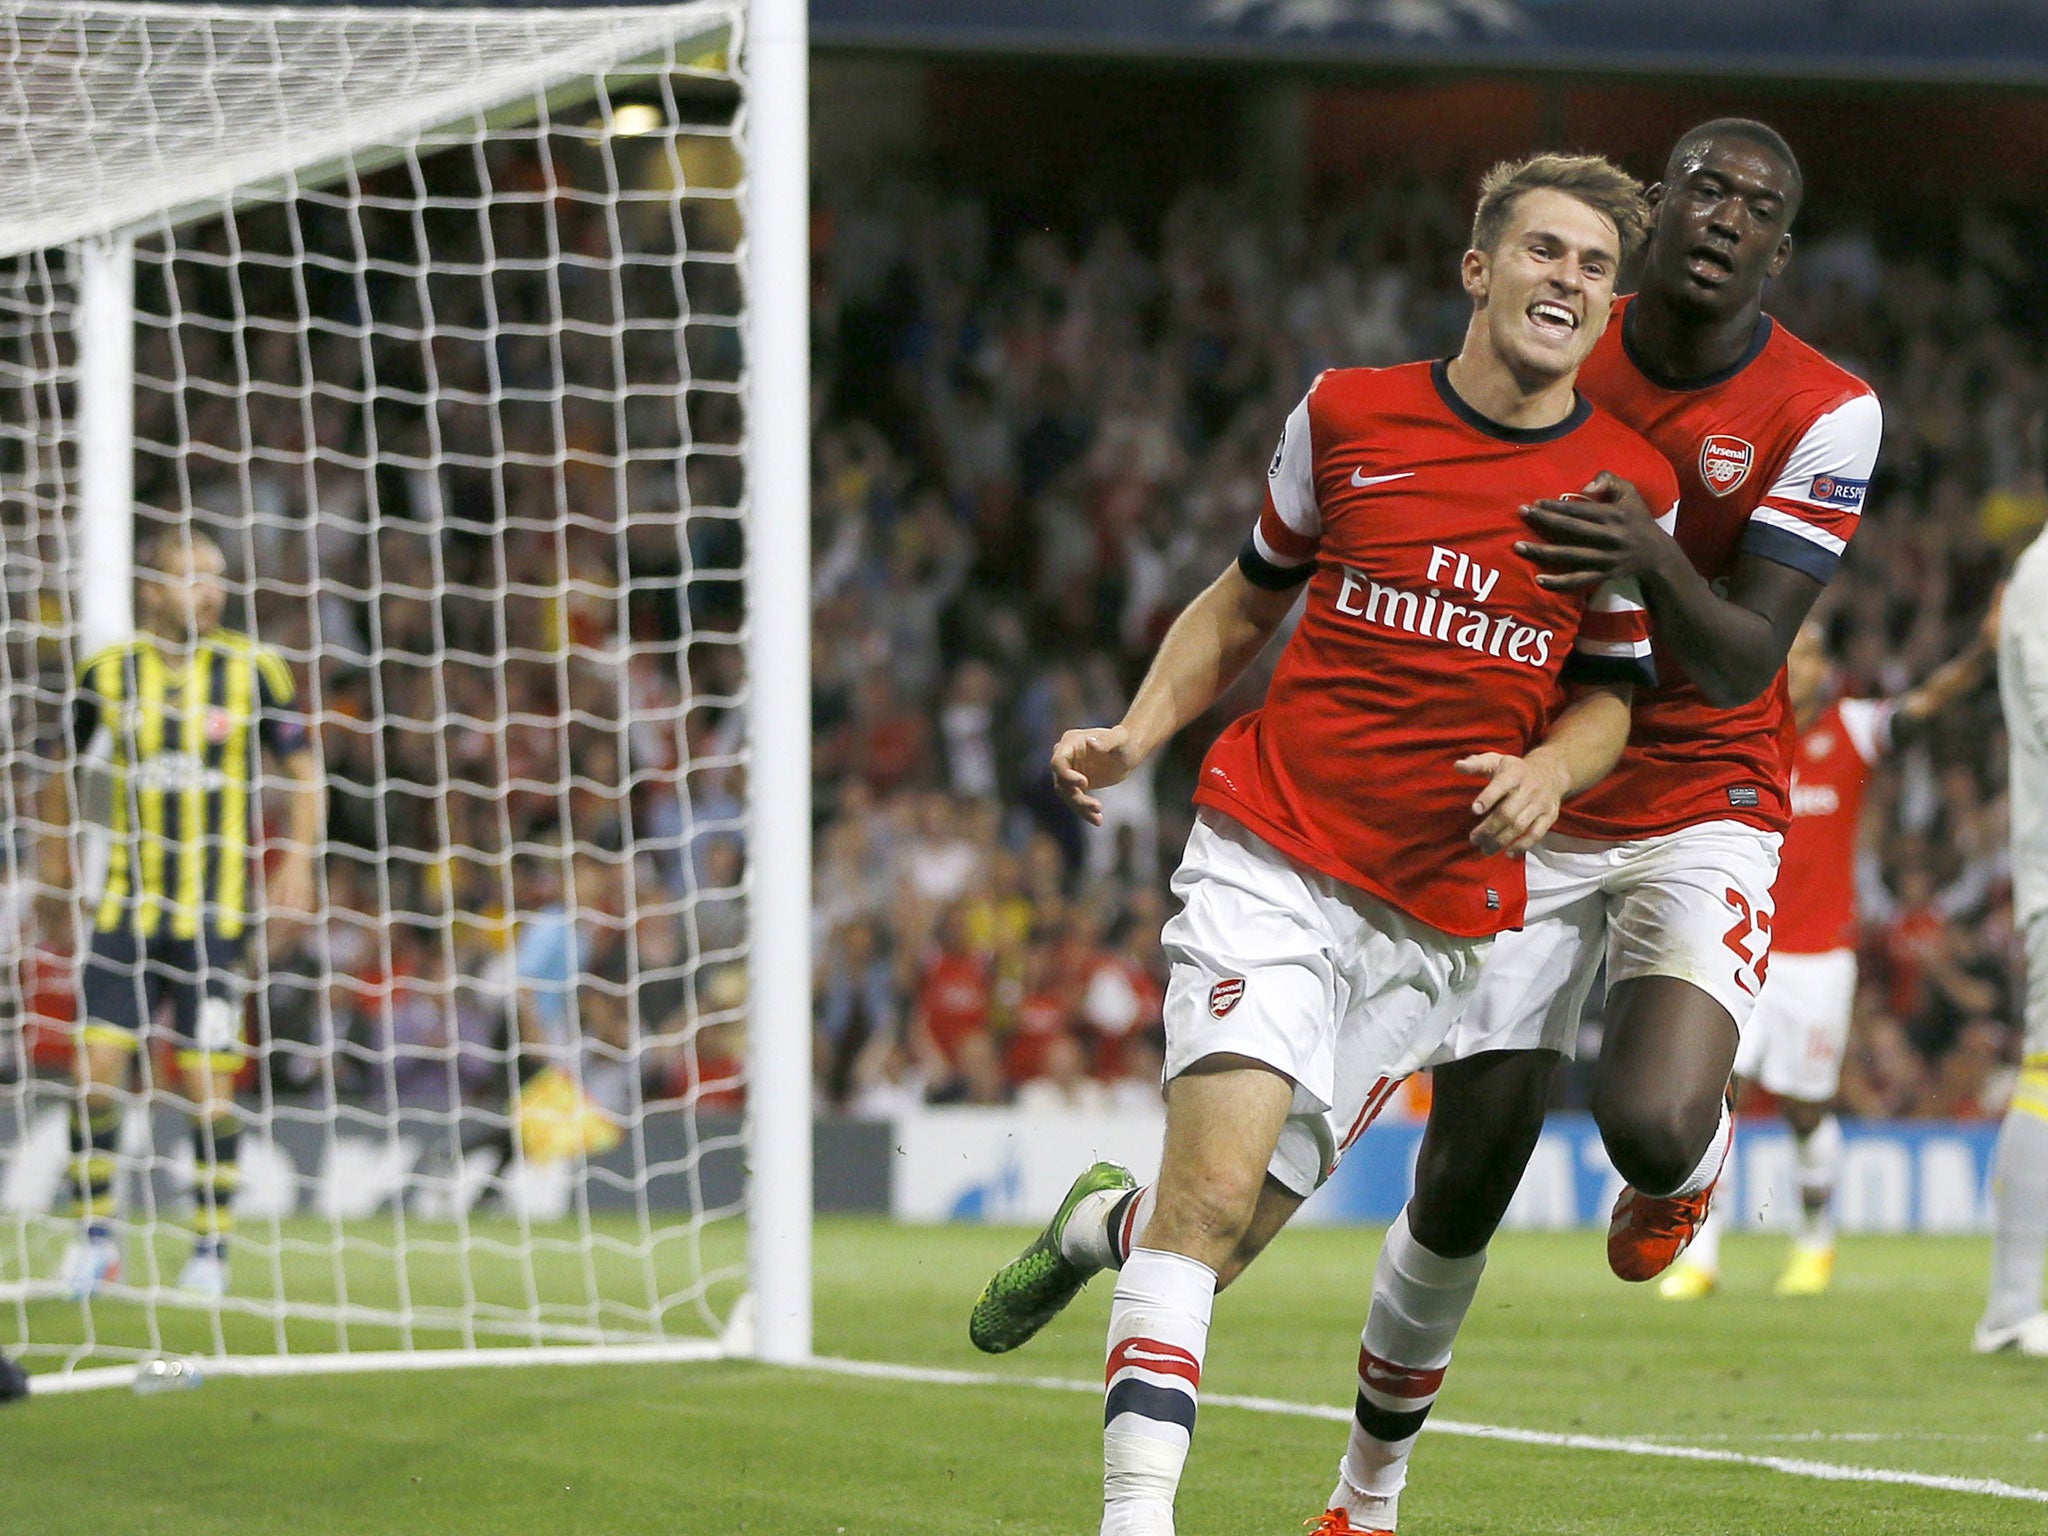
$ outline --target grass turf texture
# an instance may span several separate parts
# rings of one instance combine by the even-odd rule
[[[145,1398],[114,1392],[48,1397],[0,1409],[0,1507],[10,1533],[148,1533],[619,1532],[1065,1536],[1095,1528],[1100,1411],[1089,1394],[859,1380],[733,1364],[531,1369],[206,1383],[199,1391]],[[1803,1303],[1770,1297],[1781,1241],[1730,1239],[1721,1294],[1683,1307],[1606,1276],[1596,1234],[1512,1234],[1501,1239],[1437,1411],[1444,1418],[2048,1486],[2048,1363],[1966,1353],[1986,1259],[1981,1239],[1849,1239],[1832,1295]],[[1815,1481],[1768,1470],[1424,1435],[1404,1508],[1404,1533],[1447,1536],[2017,1533],[2048,1530],[2048,1506],[1919,1488]],[[971,1351],[963,1319],[983,1279],[1029,1235],[1000,1229],[901,1229],[877,1222],[827,1221],[818,1230],[818,1352],[993,1373],[1097,1380],[1109,1286],[1099,1282],[1027,1349],[995,1361]],[[1219,1304],[1204,1389],[1334,1405],[1346,1402],[1376,1233],[1309,1229],[1290,1234]],[[1204,1412],[1181,1502],[1183,1536],[1296,1532],[1328,1489],[1344,1426],[1212,1405]],[[77,1307],[37,1302],[26,1314],[38,1343],[79,1325]]]

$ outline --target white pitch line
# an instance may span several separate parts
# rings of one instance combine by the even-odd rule
[[[520,1367],[703,1363],[728,1357],[713,1341],[679,1340],[636,1344],[395,1351],[266,1356],[164,1356],[190,1364],[199,1380]],[[31,1395],[38,1396],[132,1386],[140,1370],[139,1363],[31,1374]]]
[[[2048,1491],[1987,1478],[1971,1478],[1849,1465],[1627,1438],[1570,1434],[1478,1424],[1431,1417],[1424,1432],[1545,1447],[1749,1466],[1789,1475],[1827,1481],[1898,1485],[2048,1504]],[[802,1367],[847,1376],[942,1385],[1017,1387],[1100,1395],[1102,1388],[1093,1382],[1053,1377],[1028,1377],[819,1357]],[[1353,1413],[1347,1408],[1254,1396],[1204,1394],[1201,1404],[1349,1424]]]

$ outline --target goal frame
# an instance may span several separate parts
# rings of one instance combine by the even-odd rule
[[[812,1359],[811,822],[808,18],[806,0],[745,0],[733,71],[743,82],[746,127],[743,135],[745,496],[741,511],[747,544],[744,646],[748,670],[748,1038],[746,1110],[748,1287],[719,1341],[215,1357],[204,1365],[210,1374],[245,1376],[567,1363],[681,1362],[747,1355],[768,1363],[795,1364]],[[70,239],[80,261],[76,312],[79,590],[74,594],[84,655],[133,630],[135,238],[138,220]],[[38,1393],[129,1385],[142,1367],[125,1363],[31,1378]],[[347,166],[347,155],[289,170],[305,182]],[[419,7],[357,0],[357,8],[389,14]],[[587,10],[513,0],[520,10]],[[261,11],[287,18],[302,8],[278,4]],[[196,4],[178,11],[229,10]],[[623,3],[616,10],[660,9]]]

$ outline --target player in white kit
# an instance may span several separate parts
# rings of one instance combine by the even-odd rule
[[[2044,1257],[2048,1257],[2048,535],[2037,537],[2016,563],[2003,601],[1998,650],[1999,683],[2009,740],[2009,808],[2015,921],[2023,933],[2026,957],[2025,1020],[2021,1075],[2001,1129],[1993,1171],[1993,1249],[1988,1304],[1974,1335],[1973,1346],[1980,1354],[2010,1349],[2048,1358],[2048,1314],[2042,1296]]]

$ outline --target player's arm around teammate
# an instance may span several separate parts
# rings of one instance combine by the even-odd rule
[[[1630,482],[1605,473],[1586,488],[1585,500],[1539,500],[1523,511],[1536,537],[1517,547],[1548,570],[1538,581],[1557,590],[1575,590],[1618,579],[1637,580],[1656,621],[1660,647],[1678,660],[1706,699],[1723,707],[1747,703],[1771,685],[1825,580],[1780,560],[1740,547],[1719,583],[1710,583]],[[1647,348],[1661,346],[1675,376],[1709,375],[1743,351],[1760,322],[1762,283],[1781,274],[1793,255],[1790,227],[1804,188],[1797,173],[1767,154],[1742,157],[1710,142],[1667,170],[1667,179],[1647,192],[1660,226],[1637,309]],[[1705,325],[1684,286],[1700,267],[1728,274],[1714,286],[1747,298]]]
[[[1609,1253],[1618,1274],[1644,1279],[1666,1264],[1699,1220],[1728,1139],[1723,1100],[1738,1037],[1768,954],[1773,842],[1785,812],[1773,683],[1796,632],[1852,534],[1877,447],[1881,415],[1867,388],[1776,327],[1760,306],[1766,281],[1785,267],[1803,181],[1788,146],[1762,124],[1720,120],[1685,135],[1669,156],[1638,292],[1586,374],[1589,394],[1646,435],[1680,471],[1683,497],[1675,534],[1659,528],[1623,475],[1593,477],[1583,500],[1537,499],[1523,513],[1530,532],[1517,549],[1544,569],[1543,585],[1562,592],[1625,575],[1639,582],[1670,670],[1639,721],[1639,741],[1613,780],[1565,819],[1563,830],[1631,860],[1626,882],[1602,885],[1607,935],[1585,941],[1545,1019],[1542,1051],[1527,1051],[1526,1008],[1483,995],[1479,1015],[1513,1014],[1512,1028],[1467,1030],[1439,1078],[1413,1214],[1442,1251],[1478,1251],[1499,1221],[1540,1127],[1543,1098],[1599,947],[1611,947],[1607,1021],[1590,1104],[1610,1155],[1630,1187]],[[1492,961],[1503,975],[1569,948],[1561,922],[1531,925]],[[1546,869],[1572,874],[1571,854],[1545,851]]]
[[[1523,514],[1548,542],[1525,541],[1518,551],[1550,568],[1538,581],[1557,590],[1574,590],[1618,579],[1637,580],[1654,615],[1659,638],[1711,702],[1723,705],[1747,704],[1771,685],[1823,583],[1798,569],[1749,552],[1738,552],[1727,578],[1725,598],[1706,581],[1671,533],[1662,528],[1634,485],[1605,473],[1586,488],[1586,500],[1534,502]]]

